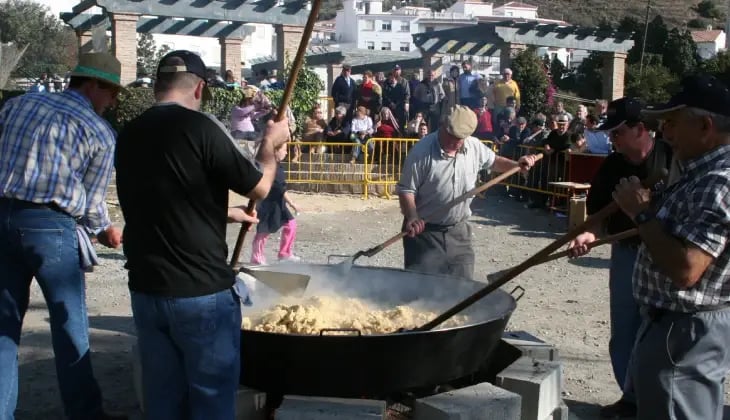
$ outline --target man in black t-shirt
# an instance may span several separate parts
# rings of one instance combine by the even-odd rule
[[[614,200],[612,194],[621,179],[633,176],[644,179],[658,171],[670,167],[672,155],[669,145],[652,137],[641,119],[642,104],[636,99],[622,98],[608,104],[608,119],[600,126],[600,130],[609,132],[616,151],[605,159],[591,183],[586,205],[588,214],[596,213]],[[640,240],[637,236],[612,245],[609,279],[611,329],[609,351],[615,377],[624,394],[619,401],[602,408],[600,413],[602,418],[633,417],[637,414],[633,388],[628,380],[627,371],[637,332],[641,323],[638,305],[633,297],[632,284],[633,267],[637,257]],[[586,254],[588,250],[587,245],[597,239],[602,233],[615,234],[634,228],[634,222],[622,212],[616,212],[605,221],[604,225],[579,235],[569,246],[574,257]]]
[[[143,375],[144,413],[150,419],[231,419],[235,417],[235,397],[240,375],[240,301],[234,290],[235,273],[227,263],[226,225],[228,216],[234,220],[240,219],[228,211],[229,189],[253,199],[261,199],[267,195],[276,174],[275,148],[285,143],[289,136],[287,120],[268,124],[256,158],[260,164],[260,170],[237,149],[224,126],[213,117],[200,111],[201,102],[210,96],[206,81],[206,68],[201,58],[190,51],[174,51],[165,56],[159,64],[155,88],[156,104],[125,126],[118,139],[115,160],[118,194],[125,221],[124,242],[133,314],[136,327]]]

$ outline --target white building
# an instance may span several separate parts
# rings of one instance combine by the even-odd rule
[[[715,30],[710,27],[705,30],[691,32],[692,38],[697,46],[698,55],[703,59],[709,59],[715,57],[718,52],[725,50],[727,37],[724,30]]]
[[[413,39],[413,34],[449,29],[474,25],[480,22],[496,22],[506,20],[536,20],[546,23],[565,24],[562,22],[538,18],[538,7],[519,2],[510,2],[495,8],[492,3],[475,0],[459,0],[447,9],[437,12],[422,7],[406,6],[383,12],[382,0],[343,0],[343,8],[337,12],[334,39],[338,42],[355,45],[360,49],[399,51],[408,52],[416,49]],[[499,53],[492,57],[475,57],[479,71],[490,74],[499,72]],[[541,55],[557,56],[566,66],[570,66],[570,52],[565,49],[542,48],[537,51]],[[452,60],[459,60],[459,57],[445,57],[445,66]]]

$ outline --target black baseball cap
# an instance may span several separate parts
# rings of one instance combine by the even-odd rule
[[[627,123],[637,123],[641,121],[641,116],[643,105],[638,99],[625,97],[610,102],[606,111],[607,117],[606,121],[598,127],[598,131],[611,131]]]
[[[207,69],[201,57],[197,54],[193,52],[185,50],[176,50],[165,55],[160,61],[157,71],[157,77],[163,74],[186,72],[191,73],[199,77],[203,80],[207,82]],[[207,101],[212,99],[212,94],[207,84],[203,91],[203,101]]]
[[[695,74],[684,78],[681,83],[681,88],[679,92],[672,96],[670,100],[665,104],[647,107],[643,112],[649,116],[658,117],[658,115],[688,107],[696,108],[726,116],[730,116],[730,91],[724,83],[715,77],[707,74]]]

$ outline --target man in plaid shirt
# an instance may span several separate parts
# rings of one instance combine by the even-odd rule
[[[31,280],[35,278],[43,292],[48,307],[57,375],[66,417],[73,419],[101,419],[122,418],[103,413],[101,392],[92,372],[90,355],[84,274],[81,264],[77,223],[95,233],[100,243],[116,249],[121,243],[121,230],[112,226],[104,199],[112,171],[115,133],[101,115],[108,107],[113,106],[120,91],[120,62],[106,52],[80,55],[78,65],[71,74],[69,89],[62,93],[32,93],[12,99],[0,111],[0,271],[0,403],[0,419],[13,419],[18,393],[18,350],[23,318],[28,307]]]
[[[730,253],[728,243],[730,232],[730,89],[713,77],[695,74],[682,81],[682,90],[665,105],[646,110],[646,114],[657,116],[663,123],[664,136],[671,145],[681,168],[681,175],[678,181],[653,200],[649,191],[643,188],[637,178],[622,179],[614,193],[614,199],[639,228],[642,243],[633,273],[634,296],[641,306],[642,324],[637,336],[630,373],[635,390],[639,419],[722,419],[724,397],[723,380],[730,370]]]

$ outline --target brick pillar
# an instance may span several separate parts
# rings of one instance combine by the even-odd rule
[[[290,62],[294,60],[301,39],[303,35],[304,27],[300,26],[280,25],[275,25],[276,43],[277,70],[284,70],[285,62],[285,56],[288,54]]]
[[[501,48],[500,53],[500,70],[502,71],[507,68],[511,66],[512,59],[518,54],[523,51],[528,47],[523,44],[515,44],[507,43]]]
[[[624,82],[627,53],[603,53],[603,62],[602,75],[603,85],[602,89],[604,98],[610,101],[620,98],[624,96]]]
[[[327,81],[326,90],[331,94],[332,85],[337,77],[341,75],[343,64],[341,63],[328,63],[327,66]]]
[[[241,70],[242,54],[242,50],[241,48],[243,40],[240,38],[220,38],[219,42],[221,46],[220,72],[222,77],[224,77],[227,70],[231,70],[236,80],[240,81],[242,75]]]
[[[137,22],[140,16],[131,14],[111,14],[112,28],[112,52],[121,63],[121,83],[124,85],[134,82],[137,77]]]
[[[78,44],[78,48],[79,54],[82,54],[92,52],[93,48],[92,35],[91,31],[76,31],[76,33]]]

